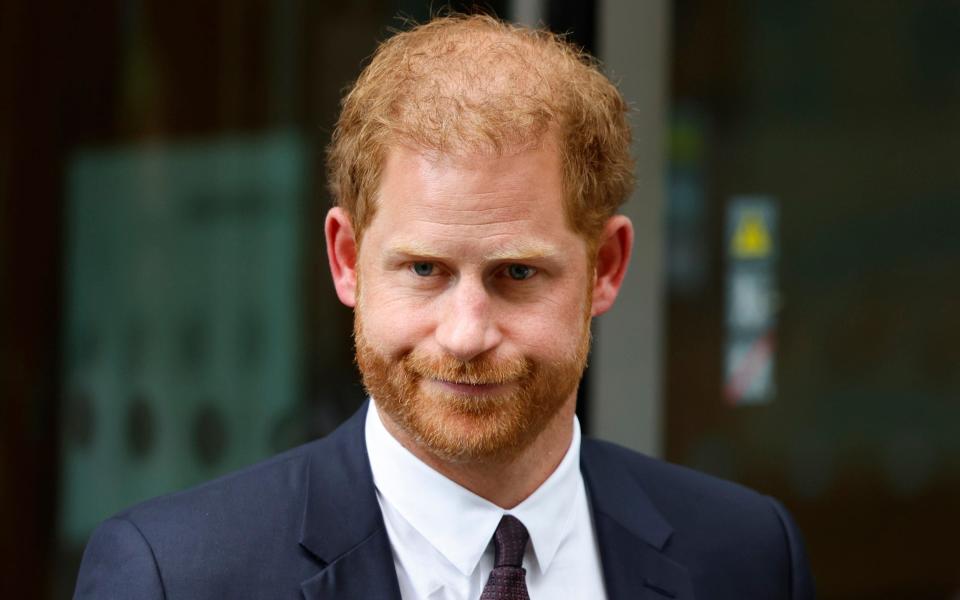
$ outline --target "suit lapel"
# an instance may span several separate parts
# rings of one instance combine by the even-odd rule
[[[301,584],[305,600],[400,599],[392,552],[378,503],[367,456],[364,429],[367,405],[311,451],[299,545],[322,563],[322,569]],[[593,512],[608,598],[638,600],[695,600],[688,570],[663,553],[673,530],[640,487],[637,474],[630,472],[625,464],[631,459],[620,454],[623,450],[595,441],[585,439],[581,449],[581,465]]]
[[[315,576],[302,583],[301,587],[305,600],[352,599],[362,600],[374,598],[393,599],[400,600],[400,596],[392,553],[386,530],[381,528],[354,548],[328,565]]]
[[[669,524],[654,506],[640,485],[637,474],[627,471],[627,457],[619,455],[623,450],[592,440],[584,440],[581,450],[581,465],[593,512],[607,595],[610,600],[632,599],[653,600],[694,600],[692,585],[687,569],[667,556],[664,550],[673,532]]]
[[[401,600],[392,553],[377,499],[367,456],[364,429],[367,404],[316,448],[310,458],[301,527],[300,545],[325,565],[318,573],[302,583],[301,587],[305,600],[382,598]]]
[[[595,512],[595,521],[608,600],[632,599],[655,600],[675,599],[680,600],[694,600],[694,595],[686,568],[667,557],[657,549],[648,545],[616,520],[605,513]]]

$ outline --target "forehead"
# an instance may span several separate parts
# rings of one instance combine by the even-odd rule
[[[391,148],[387,155],[377,196],[377,207],[369,232],[393,236],[410,234],[422,237],[450,237],[464,242],[524,235],[528,237],[576,235],[568,227],[564,212],[562,174],[559,154],[551,144],[506,155],[450,156],[400,146]]]

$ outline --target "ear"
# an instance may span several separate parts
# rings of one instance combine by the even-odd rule
[[[357,274],[357,266],[358,250],[351,221],[346,212],[341,207],[333,207],[327,214],[325,222],[325,235],[329,264],[335,289],[341,302],[347,306],[352,307],[356,306]]]
[[[630,259],[634,235],[632,224],[629,218],[623,215],[615,215],[606,222],[598,242],[593,293],[592,316],[597,316],[606,312],[612,307],[621,287]]]

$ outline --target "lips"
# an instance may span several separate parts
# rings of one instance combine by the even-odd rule
[[[507,383],[469,383],[436,379],[432,379],[434,383],[448,390],[463,394],[474,394],[478,395],[490,393],[498,390],[509,384]]]
[[[488,358],[464,363],[445,356],[437,359],[415,355],[409,355],[403,359],[404,369],[416,378],[450,386],[463,386],[463,390],[475,390],[490,389],[519,382],[530,374],[533,363],[523,358],[495,361]]]

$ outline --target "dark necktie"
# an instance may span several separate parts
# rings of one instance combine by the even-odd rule
[[[523,556],[529,539],[529,535],[524,525],[517,519],[510,515],[504,515],[501,520],[494,534],[495,556],[495,565],[483,590],[480,600],[529,600],[528,592],[525,581],[525,570],[522,566]]]

